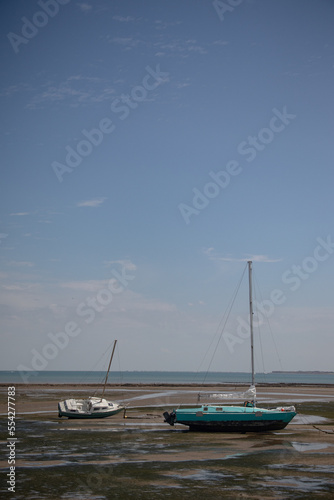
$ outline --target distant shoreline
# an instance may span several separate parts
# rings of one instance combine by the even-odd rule
[[[168,374],[179,373],[207,373],[206,370],[199,371],[177,370],[122,370],[122,373],[164,373]],[[334,374],[334,371],[318,370],[274,370],[269,372],[255,372],[260,374],[281,373],[291,373],[314,374]],[[105,373],[105,370],[40,370],[40,372],[47,373]],[[249,371],[231,371],[225,372],[213,370],[209,373],[216,374],[226,373],[233,374],[249,374]],[[21,373],[17,370],[0,370],[0,374],[7,373]],[[117,373],[120,371],[111,369],[109,373]],[[27,370],[27,373],[34,373],[34,370]]]
[[[107,389],[127,387],[137,387],[141,388],[148,387],[180,387],[182,388],[187,387],[191,388],[206,387],[243,387],[250,384],[244,383],[206,383],[202,384],[190,383],[177,383],[159,382],[155,383],[149,382],[127,382],[125,383],[111,383],[107,385]],[[57,387],[64,388],[71,387],[69,388],[78,387],[101,387],[101,384],[95,383],[48,383],[40,382],[32,383],[34,382],[25,383],[19,382],[21,383],[12,383],[17,387]],[[281,387],[285,388],[294,387],[334,387],[334,383],[314,383],[292,382],[276,382],[278,383],[271,382],[265,383],[262,382],[256,383],[256,387]],[[9,383],[0,382],[0,387],[8,387]]]
[[[334,372],[332,371],[321,371],[317,370],[311,371],[306,371],[300,370],[292,371],[286,370],[288,371],[282,371],[276,370],[269,373],[278,374],[285,374],[283,373],[292,374],[298,374],[296,373],[305,374],[333,374],[334,376]]]

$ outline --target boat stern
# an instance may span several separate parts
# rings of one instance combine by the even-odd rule
[[[64,404],[64,402],[62,401],[60,402],[58,402],[58,416],[60,419],[63,415],[65,411]]]
[[[275,411],[280,413],[282,417],[282,420],[285,424],[285,426],[291,422],[291,421],[297,414],[296,408],[294,406],[291,406],[287,407],[277,407],[275,410]]]

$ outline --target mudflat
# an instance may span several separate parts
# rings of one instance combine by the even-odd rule
[[[232,385],[199,385],[131,384],[109,387],[104,396],[110,400],[124,403],[126,410],[112,417],[102,419],[82,420],[58,418],[57,402],[72,397],[81,398],[100,393],[100,387],[92,385],[17,384],[15,388],[16,432],[17,441],[15,447],[16,486],[15,499],[39,499],[69,498],[83,499],[136,498],[155,499],[160,497],[178,499],[198,498],[213,495],[217,498],[332,498],[334,493],[334,387],[327,385],[257,385],[258,405],[273,407],[281,405],[295,405],[298,414],[286,428],[278,432],[237,434],[189,432],[186,426],[179,425],[172,427],[164,423],[163,412],[181,405],[197,405],[199,392],[213,393],[239,391],[241,387]],[[7,443],[7,385],[1,385],[0,390],[1,441]],[[5,450],[0,466],[4,473],[9,467]],[[0,491],[6,492],[6,485]]]
[[[106,390],[105,395],[107,399],[125,403],[128,408],[127,413],[130,414],[131,410],[140,407],[171,407],[181,405],[197,405],[199,393],[227,393],[248,389],[235,385],[220,384],[214,385],[208,384],[204,385],[184,384],[137,384],[114,385]],[[18,416],[27,412],[57,413],[57,405],[58,401],[72,397],[77,398],[83,398],[94,395],[99,396],[101,392],[101,387],[93,384],[16,384],[16,411]],[[273,385],[257,384],[257,398],[258,404],[272,405],[281,404],[292,404],[299,405],[308,402],[334,402],[334,385],[319,385],[277,384]],[[4,414],[7,410],[7,388],[9,384],[0,384],[0,413]]]

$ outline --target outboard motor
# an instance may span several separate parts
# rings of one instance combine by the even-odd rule
[[[172,426],[174,426],[175,421],[176,419],[176,415],[174,411],[174,410],[170,413],[167,412],[167,411],[163,413],[163,415],[165,419],[164,421]]]

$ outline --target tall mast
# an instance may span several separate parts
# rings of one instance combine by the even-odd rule
[[[105,380],[102,394],[101,399],[103,398],[107,382],[110,369],[112,361],[114,354],[115,349],[117,341],[115,339],[112,352],[111,357],[110,359],[108,368]]]
[[[251,359],[252,381],[252,386],[256,385],[255,384],[254,367],[254,355],[253,334],[253,311],[252,290],[252,261],[248,261],[249,281],[249,296],[250,318],[250,329],[251,351]]]

